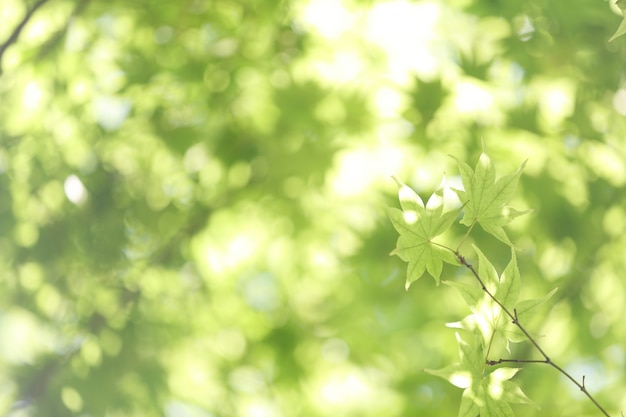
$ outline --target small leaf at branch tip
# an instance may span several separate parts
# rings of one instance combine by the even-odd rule
[[[620,24],[618,28],[611,38],[607,42],[611,42],[615,39],[625,34],[626,32],[626,15],[625,17]],[[624,12],[624,9],[622,9],[622,12]]]

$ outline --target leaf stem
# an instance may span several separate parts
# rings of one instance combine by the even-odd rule
[[[458,252],[463,244],[464,244],[466,240],[469,236],[473,228],[476,223],[476,220],[474,220],[468,228],[467,232],[466,233],[460,241],[456,249],[456,250],[453,251],[457,257],[458,259]]]
[[[488,365],[490,361],[488,359],[492,345],[494,340],[495,334],[495,332],[492,332],[491,335],[486,351],[485,356],[485,361]]]
[[[570,380],[585,394],[600,411],[605,417],[611,417],[608,413],[596,400],[589,392],[585,385],[585,376],[583,376],[582,383],[579,382],[565,370],[551,360],[550,358],[530,334],[519,321],[518,314],[515,308],[512,312],[488,290],[483,280],[473,266],[455,249],[454,254],[460,263],[472,272],[473,275],[480,284],[482,289],[502,310],[511,320],[514,325],[518,327],[539,353],[543,356],[544,360],[529,360],[507,359],[501,359],[497,361],[486,361],[487,364],[492,365],[505,362],[526,363],[544,363],[550,365]]]

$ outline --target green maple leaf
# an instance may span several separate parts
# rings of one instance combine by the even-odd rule
[[[471,345],[464,341],[457,332],[456,336],[459,347],[460,362],[438,370],[424,370],[428,373],[445,379],[457,387],[464,389],[459,410],[458,417],[475,417],[479,415],[483,417],[514,417],[510,403],[517,403],[535,405],[511,379],[519,370],[519,368],[500,367],[489,373],[484,360],[482,344],[479,336],[475,338],[474,343]]]
[[[482,289],[479,285],[457,281],[443,281],[447,286],[455,287],[473,313],[458,323],[450,323],[449,326],[470,330],[479,329],[485,343],[493,343],[494,335],[500,336],[506,348],[509,352],[509,342],[517,343],[527,340],[527,336],[516,326],[512,322],[511,317],[504,312]],[[557,291],[557,287],[542,298],[526,300],[518,302],[521,286],[521,280],[516,258],[515,250],[511,249],[511,259],[500,276],[499,276],[491,263],[478,248],[474,247],[479,261],[477,271],[486,287],[506,308],[511,314],[516,314],[519,321],[523,324],[527,322],[538,307],[551,297]]]
[[[444,284],[455,287],[467,304],[472,312],[472,317],[466,319],[465,323],[472,323],[471,328],[479,327],[486,343],[492,339],[494,333],[503,336],[508,350],[508,333],[513,331],[510,317],[488,295],[479,285],[452,281],[453,282],[444,281]],[[511,248],[511,259],[500,277],[491,263],[478,248],[474,247],[479,259],[477,271],[486,288],[511,312],[513,312],[520,292],[521,284],[520,274],[517,265],[515,252]]]
[[[515,310],[516,310],[518,319],[520,323],[525,324],[534,313],[534,310],[554,295],[558,289],[558,286],[541,298],[537,299],[531,299],[522,301],[516,304]],[[527,336],[516,327],[513,330],[507,333],[508,340],[515,343],[527,340]]]
[[[474,171],[470,166],[454,157],[458,165],[465,190],[454,190],[465,207],[465,213],[460,223],[470,227],[477,223],[487,232],[508,245],[512,246],[511,242],[504,231],[503,227],[516,217],[529,211],[519,211],[505,205],[512,197],[525,162],[512,174],[496,179],[495,169],[489,157],[483,151]]]
[[[509,312],[515,314],[517,301],[519,297],[521,286],[521,280],[516,258],[515,251],[511,248],[511,260],[505,268],[500,277],[500,281],[494,295],[504,306]],[[493,327],[495,334],[504,337],[506,349],[510,353],[509,342],[514,337],[511,335],[519,329],[512,324],[510,316],[498,308],[499,313],[495,319]]]
[[[409,187],[395,179],[400,189],[398,193],[402,211],[395,208],[388,208],[388,214],[394,227],[400,235],[398,239],[396,247],[391,254],[399,256],[402,260],[408,262],[406,285],[406,289],[427,271],[435,280],[438,285],[444,263],[459,264],[452,252],[433,242],[433,238],[442,234],[449,228],[457,217],[460,209],[443,212],[443,193],[441,189],[432,194],[425,206],[419,196]]]
[[[464,341],[458,333],[455,333],[459,349],[460,362],[450,365],[438,370],[425,369],[425,372],[443,378],[459,388],[466,389],[470,388],[483,378],[483,374],[486,368],[481,345],[479,338],[475,338],[473,346]]]

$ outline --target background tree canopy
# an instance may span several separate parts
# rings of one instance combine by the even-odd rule
[[[578,378],[585,373],[588,388],[613,416],[625,409],[626,225],[626,37],[607,42],[621,21],[619,10],[605,1],[365,0],[201,1],[3,0],[0,5],[0,121],[0,414],[15,416],[418,416],[449,416],[457,414],[461,391],[422,370],[439,368],[458,359],[454,330],[444,327],[469,313],[456,291],[423,278],[404,291],[405,263],[389,255],[397,238],[384,207],[397,204],[393,175],[428,196],[446,174],[449,182],[460,181],[453,155],[473,166],[482,150],[482,139],[500,173],[512,172],[527,159],[512,206],[535,211],[514,221],[506,232],[518,244],[523,296],[532,297],[560,288],[530,327],[548,352]],[[531,364],[513,378],[542,410],[523,405],[513,407],[518,416],[590,416],[599,414],[585,397],[551,368]],[[478,234],[476,240],[501,270],[511,256],[508,247]],[[447,265],[442,273],[451,278],[462,271]]]

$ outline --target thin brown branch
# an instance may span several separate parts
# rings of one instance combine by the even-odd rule
[[[574,383],[593,403],[606,417],[611,417],[608,413],[596,400],[589,392],[584,384],[585,380],[584,376],[581,384],[565,370],[553,362],[537,342],[523,326],[519,321],[516,308],[512,312],[489,291],[484,282],[474,267],[457,251],[453,251],[459,262],[464,266],[471,271],[473,275],[480,284],[482,289],[489,297],[493,301],[498,305],[507,316],[511,319],[513,324],[518,327],[545,360],[507,360],[493,361],[487,361],[488,364],[493,365],[499,363],[508,362],[525,363],[523,362],[542,363],[550,365]]]
[[[514,359],[501,359],[503,358],[496,360],[486,360],[486,364],[492,366],[503,363],[541,363],[545,364],[549,363],[545,360],[536,360]]]

